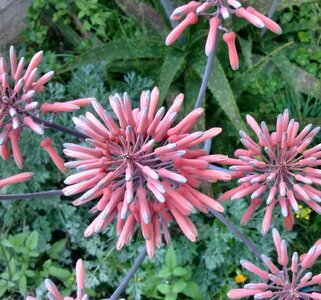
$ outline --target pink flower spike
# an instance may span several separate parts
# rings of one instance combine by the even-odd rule
[[[239,17],[246,19],[249,22],[255,26],[259,28],[261,28],[265,27],[265,26],[264,22],[253,14],[246,10],[242,7],[236,10],[236,16]]]
[[[173,20],[178,20],[183,16],[191,12],[195,12],[197,8],[201,6],[203,4],[197,1],[190,1],[188,4],[178,7],[174,10],[170,18]]]
[[[254,296],[254,299],[292,299],[294,295],[296,299],[320,299],[317,293],[313,292],[314,290],[313,286],[321,283],[321,273],[313,276],[312,272],[308,272],[307,269],[312,267],[316,260],[316,246],[312,247],[307,255],[306,255],[301,264],[298,264],[298,254],[294,253],[292,256],[292,264],[290,269],[288,266],[289,260],[285,240],[281,241],[281,237],[277,231],[273,228],[273,237],[278,255],[278,260],[282,268],[278,268],[269,258],[262,254],[262,260],[272,273],[265,272],[250,262],[242,260],[241,263],[246,269],[260,277],[261,282],[255,283],[249,283],[244,286],[244,288],[231,290],[227,293],[228,297],[234,299],[243,299],[243,297]]]
[[[45,282],[47,288],[49,293],[47,294],[51,294],[50,295],[49,299],[52,295],[53,299],[62,300],[63,300],[63,298],[62,296],[58,290],[56,286],[50,279],[46,279]]]
[[[321,185],[321,172],[319,175],[317,167],[320,165],[318,157],[318,147],[307,149],[315,135],[319,130],[318,126],[314,130],[311,125],[306,126],[303,131],[299,132],[299,124],[293,120],[289,120],[289,114],[287,109],[283,114],[278,115],[276,123],[276,131],[270,134],[267,125],[263,122],[259,125],[252,116],[247,115],[247,122],[255,133],[257,137],[258,141],[256,141],[243,131],[240,132],[241,140],[246,149],[236,149],[235,156],[239,159],[230,159],[220,161],[216,162],[223,165],[231,165],[230,169],[233,177],[238,179],[238,184],[251,183],[242,189],[237,190],[233,193],[226,192],[225,195],[230,197],[233,201],[239,199],[252,193],[251,200],[260,197],[267,206],[265,215],[262,226],[262,233],[266,234],[270,226],[274,209],[277,203],[280,208],[284,219],[284,225],[287,230],[292,230],[294,222],[293,211],[297,211],[299,207],[298,201],[303,201],[317,213],[321,215],[321,192],[312,186],[315,185]],[[284,157],[288,158],[284,162]],[[226,196],[223,201],[227,200]]]
[[[4,187],[4,186],[13,185],[11,184],[21,183],[29,180],[33,177],[34,173],[28,172],[24,172],[26,173],[21,173],[7,178],[3,179],[0,180],[0,189]]]
[[[265,16],[257,11],[252,7],[247,7],[246,10],[250,12],[253,15],[259,18],[264,24],[266,28],[275,33],[280,35],[281,33],[282,35],[282,30],[280,26],[275,22],[269,18]]]
[[[23,158],[19,144],[21,129],[16,129],[18,130],[11,130],[10,134],[9,132],[9,136],[11,143],[13,156],[16,164],[19,169],[22,169],[24,161]]]
[[[43,135],[44,134],[44,130],[43,127],[42,127],[38,124],[34,122],[32,118],[28,116],[24,117],[23,121],[25,125],[29,127],[36,133],[40,135]]]
[[[217,37],[217,33],[219,25],[220,27],[221,21],[218,17],[214,17],[212,18],[211,18],[209,23],[210,25],[210,29],[207,38],[205,49],[205,53],[208,57],[213,50],[214,52],[214,47]],[[207,3],[209,2],[204,2],[204,4]]]
[[[41,147],[46,150],[49,155],[56,166],[56,167],[64,173],[68,170],[67,169],[64,165],[65,162],[64,161],[55,150],[52,145],[52,141],[50,138],[46,138],[41,141]]]
[[[220,13],[224,19],[228,19],[230,15],[228,9],[224,6],[223,5],[220,9]]]
[[[240,2],[235,0],[228,0],[228,4],[231,6],[232,6],[236,9],[240,8],[241,6]]]
[[[76,264],[76,273],[77,291],[77,298],[81,299],[81,297],[83,297],[85,293],[84,288],[84,273],[85,271],[84,267],[84,263],[82,259],[79,259]]]
[[[242,298],[251,296],[256,295],[256,294],[261,292],[261,290],[251,289],[233,289],[228,292],[227,295],[230,299],[240,299]]]
[[[46,103],[42,104],[41,109],[42,112],[47,114],[48,113],[53,112],[57,113],[62,112],[71,112],[79,110],[80,107],[77,105],[66,102],[67,103],[56,102],[52,104],[48,103]]]
[[[186,28],[190,25],[195,24],[198,22],[198,18],[196,14],[192,12],[190,12],[182,22],[174,28],[168,36],[167,36],[165,44],[168,46],[174,43],[180,36]]]
[[[13,78],[16,72],[17,68],[17,60],[16,51],[14,47],[12,46],[10,46],[9,54],[10,60],[11,70],[11,74],[12,78]]]
[[[82,259],[78,259],[77,263],[76,264],[76,270],[77,294],[76,298],[70,297],[63,297],[57,288],[57,287],[50,279],[46,279],[45,282],[46,288],[47,286],[48,291],[47,295],[50,300],[89,300],[89,298],[87,294],[85,294],[84,279],[84,263]],[[26,300],[36,300],[38,299],[30,296],[27,296]]]
[[[44,85],[52,79],[54,75],[54,71],[50,71],[44,75],[37,81],[32,85],[32,89],[36,91],[37,92],[41,92],[42,89]]]
[[[96,98],[89,97],[91,98],[85,98],[77,99],[65,102],[66,103],[71,104],[82,107],[84,106],[91,105],[94,100],[96,100]]]
[[[39,63],[40,64],[43,57],[43,51],[39,51],[33,56],[25,73],[23,77],[24,81],[27,81],[31,73],[34,69],[38,67]]]
[[[196,13],[199,14],[203,12],[204,12],[209,9],[212,5],[210,2],[206,1],[204,2],[196,9]]]
[[[208,156],[204,150],[194,150],[199,144],[221,132],[221,128],[215,128],[202,132],[192,132],[192,128],[196,123],[203,110],[196,110],[177,125],[172,128],[173,118],[182,110],[183,95],[179,94],[166,114],[164,106],[155,115],[159,92],[157,88],[151,92],[145,91],[141,95],[139,108],[133,109],[128,94],[110,96],[110,102],[118,121],[114,119],[95,99],[92,103],[93,107],[103,122],[93,114],[88,112],[78,118],[73,118],[77,128],[89,136],[85,141],[86,145],[80,145],[68,143],[64,144],[64,154],[77,160],[64,165],[69,168],[75,168],[78,173],[68,177],[65,181],[69,186],[62,190],[67,197],[80,193],[83,194],[72,203],[77,206],[94,200],[98,202],[90,211],[99,214],[86,229],[85,237],[101,232],[116,218],[117,222],[116,227],[118,236],[117,249],[121,249],[132,240],[136,227],[140,228],[150,256],[154,255],[155,247],[160,247],[163,231],[166,242],[170,241],[168,226],[171,221],[175,220],[183,232],[191,241],[195,241],[197,236],[197,229],[188,216],[198,210],[208,212],[210,208],[221,212],[225,209],[221,204],[195,189],[203,182],[211,182],[219,180],[228,180],[232,177],[228,173],[209,168],[209,161],[221,161],[226,156],[220,155]]]
[[[8,160],[10,157],[10,153],[7,142],[6,144],[0,145],[0,156],[3,158],[1,159]]]
[[[228,32],[223,35],[223,39],[227,45],[228,46],[229,58],[231,67],[233,70],[237,70],[239,67],[239,61],[235,43],[236,36],[234,32]]]

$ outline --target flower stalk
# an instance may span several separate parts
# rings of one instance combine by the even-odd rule
[[[69,135],[71,135],[84,140],[85,138],[89,137],[84,134],[80,132],[63,126],[53,122],[49,121],[37,116],[32,116],[32,118],[36,123],[41,124],[48,128],[54,129],[54,130],[63,132]]]
[[[132,267],[123,279],[116,290],[114,292],[108,300],[118,300],[119,298],[119,297],[128,284],[131,279],[136,272],[139,267],[143,261],[147,254],[146,248],[144,246],[144,248],[140,254],[137,258],[133,266]]]
[[[263,254],[255,245],[252,241],[248,238],[238,229],[226,218],[220,213],[216,211],[212,210],[210,210],[213,215],[220,221],[232,232],[246,245],[251,252],[253,252],[258,259],[261,260],[261,255]]]
[[[31,193],[18,194],[6,195],[0,195],[0,201],[7,201],[23,199],[40,198],[46,197],[59,196],[63,195],[62,190],[50,190],[52,191],[47,191]]]

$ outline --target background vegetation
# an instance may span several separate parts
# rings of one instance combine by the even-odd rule
[[[34,52],[42,48],[45,52],[43,71],[55,70],[56,75],[38,101],[70,100],[75,98],[95,96],[108,108],[108,94],[127,91],[136,101],[141,91],[157,85],[161,91],[161,98],[167,106],[180,91],[186,94],[184,110],[189,111],[193,107],[200,85],[206,62],[204,47],[208,26],[205,20],[189,29],[184,36],[184,41],[169,48],[164,45],[164,40],[171,27],[159,1],[53,0],[34,0],[27,19],[28,25],[18,46],[20,54],[30,58]],[[238,130],[245,128],[244,117],[248,113],[273,125],[277,115],[288,107],[292,116],[304,124],[321,124],[321,56],[320,37],[321,8],[315,0],[287,0],[281,2],[274,18],[282,26],[284,34],[278,37],[268,32],[261,39],[258,29],[235,18],[227,25],[237,31],[241,70],[234,72],[230,69],[225,44],[221,42],[204,104],[205,114],[200,126],[204,128],[218,126],[223,128],[223,133],[214,140],[212,152],[231,155],[239,145]],[[144,244],[139,235],[132,244],[120,252],[115,250],[115,226],[110,226],[104,234],[84,240],[83,232],[91,217],[86,206],[78,208],[72,207],[70,199],[56,198],[40,199],[0,203],[0,299],[22,299],[26,295],[36,295],[43,300],[45,292],[44,278],[51,277],[66,294],[75,288],[74,264],[80,256],[86,261],[86,287],[93,300],[108,297],[129,269]],[[199,230],[199,238],[195,244],[189,241],[172,225],[173,242],[171,248],[164,247],[157,251],[154,259],[146,259],[126,290],[126,299],[171,299],[226,299],[226,290],[244,284],[234,277],[243,273],[238,261],[243,258],[255,261],[254,256],[220,223],[210,215],[195,215],[193,218]],[[25,170],[37,173],[31,182],[6,189],[3,193],[31,192],[62,188],[65,175],[56,170],[45,153],[39,149],[40,138],[24,130],[23,151],[26,158]],[[306,209],[301,209],[297,217],[295,231],[285,235],[291,247],[300,252],[306,251],[320,236],[321,217]],[[260,210],[243,231],[267,254],[273,255],[270,235],[261,237],[260,228],[264,211]],[[245,200],[226,204],[226,215],[234,224],[238,223],[246,207]],[[74,141],[72,137],[47,130],[47,134],[55,139],[55,148],[61,153],[63,142]],[[2,178],[19,172],[12,161],[0,161]],[[247,0],[243,5],[252,5],[265,14],[268,10],[268,1]],[[210,190],[214,198],[234,183],[211,185]],[[54,121],[72,128],[72,114],[63,114]],[[281,220],[273,224],[281,228]],[[184,1],[173,1],[174,6]]]

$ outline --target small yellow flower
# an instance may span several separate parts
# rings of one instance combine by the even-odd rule
[[[234,277],[234,281],[239,284],[244,283],[247,279],[247,277],[243,274],[241,272],[237,271],[237,275]]]
[[[303,219],[309,221],[310,219],[310,215],[312,211],[312,209],[308,208],[309,207],[305,208],[304,209],[303,205],[299,205],[299,210],[295,213],[295,217],[298,219]]]

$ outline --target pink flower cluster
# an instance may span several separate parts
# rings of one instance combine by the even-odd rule
[[[39,108],[38,102],[34,101],[35,96],[44,90],[44,86],[53,76],[54,72],[50,71],[38,79],[38,67],[41,62],[44,53],[40,51],[34,55],[25,71],[25,60],[23,57],[18,61],[15,49],[12,45],[9,52],[9,67],[4,57],[0,53],[0,156],[6,160],[10,158],[9,142],[11,143],[12,153],[17,166],[21,169],[23,166],[23,158],[19,145],[20,135],[23,128],[28,127],[32,129],[36,134],[44,135],[44,126],[35,122],[32,116],[38,116],[40,111],[44,113],[55,112],[68,112],[78,110],[81,106],[90,104],[93,98],[89,98],[79,99],[62,103],[58,102],[51,104],[45,103]],[[63,166],[59,166],[60,170]]]
[[[298,211],[298,200],[302,201],[319,214],[321,214],[321,191],[312,186],[321,184],[321,172],[318,168],[321,164],[321,143],[309,149],[309,145],[313,142],[313,138],[318,134],[320,127],[313,128],[312,124],[307,125],[300,133],[300,124],[293,119],[289,119],[288,109],[282,114],[278,115],[276,125],[276,130],[270,133],[266,123],[262,122],[260,127],[252,116],[248,115],[246,118],[249,125],[255,133],[259,142],[254,141],[249,135],[240,130],[241,142],[247,149],[238,149],[234,152],[237,159],[228,159],[222,163],[232,165],[230,168],[233,171],[232,176],[238,178],[239,187],[223,193],[218,200],[225,201],[229,199],[233,200],[237,200],[250,195],[250,204],[241,221],[243,225],[247,224],[256,210],[263,204],[266,203],[266,211],[262,226],[262,233],[266,234],[269,229],[274,209],[277,205],[280,206],[284,220],[285,228],[291,231],[294,221],[292,209]]]
[[[206,1],[191,1],[187,4],[179,7],[175,9],[171,16],[171,20],[178,20],[184,16],[186,16],[184,20],[175,28],[171,32],[166,39],[166,45],[170,45],[174,43],[188,26],[198,22],[198,17],[201,16],[208,18],[210,27],[206,42],[205,51],[207,57],[214,49],[219,29],[220,30],[224,31],[223,38],[224,42],[227,44],[231,68],[235,70],[239,68],[239,62],[238,55],[235,43],[236,37],[235,33],[222,26],[221,23],[222,18],[226,19],[231,15],[235,15],[246,20],[255,26],[259,28],[265,27],[277,34],[281,34],[282,30],[279,25],[267,17],[258,12],[252,7],[243,8],[240,2],[235,0],[221,1],[223,0],[208,0]]]
[[[306,300],[313,299],[321,299],[321,293],[314,291],[312,287],[321,285],[321,274],[314,275],[310,272],[307,272],[315,263],[321,253],[321,246],[313,246],[303,258],[299,259],[298,253],[293,253],[291,261],[291,266],[289,266],[289,259],[286,241],[281,239],[279,232],[275,229],[273,229],[273,237],[275,248],[277,252],[278,263],[280,267],[276,266],[269,257],[262,255],[262,260],[269,270],[269,272],[261,269],[250,262],[245,260],[241,260],[241,265],[246,269],[260,278],[263,282],[246,284],[243,288],[230,290],[227,294],[228,297],[232,299],[239,299],[247,297],[254,296],[254,299],[270,299],[297,300],[302,299]]]
[[[82,259],[79,259],[76,264],[76,275],[77,289],[77,293],[76,298],[70,297],[63,297],[59,291],[56,286],[50,279],[46,279],[45,282],[46,286],[48,290],[48,294],[47,295],[49,300],[89,300],[89,296],[85,294],[84,281],[84,263]],[[27,296],[26,300],[37,300],[37,298],[31,296]]]
[[[201,108],[194,110],[178,123],[173,125],[183,104],[183,94],[178,95],[166,113],[164,106],[157,110],[159,90],[155,87],[152,92],[144,91],[140,99],[140,108],[132,109],[131,100],[126,92],[122,97],[117,94],[109,98],[110,104],[119,121],[114,120],[111,114],[96,101],[91,104],[101,120],[91,113],[73,119],[77,129],[88,137],[86,141],[87,146],[67,143],[64,152],[67,156],[78,159],[64,164],[68,168],[74,168],[79,172],[68,177],[64,182],[70,186],[63,189],[64,195],[69,196],[84,193],[74,201],[74,205],[80,205],[98,198],[98,202],[91,211],[100,213],[84,232],[87,237],[97,232],[101,232],[117,217],[118,250],[131,241],[136,226],[140,225],[149,256],[153,256],[155,247],[160,247],[162,242],[162,228],[166,241],[170,242],[169,224],[174,218],[185,235],[193,242],[197,236],[197,229],[188,216],[196,211],[207,212],[210,208],[221,212],[224,210],[221,204],[197,190],[203,182],[214,182],[218,180],[228,180],[232,177],[225,172],[209,169],[210,164],[228,158],[222,155],[209,155],[203,150],[193,149],[203,142],[221,133],[221,128],[213,128],[206,131],[191,132],[203,112]]]

